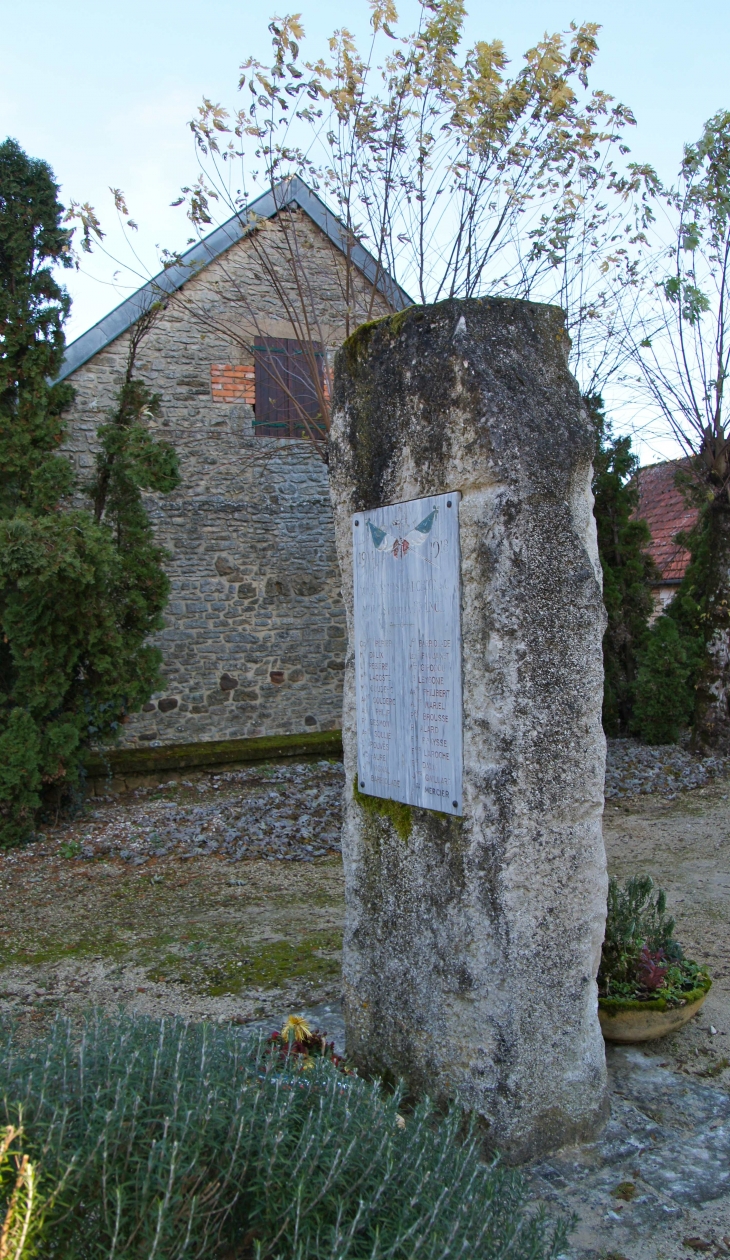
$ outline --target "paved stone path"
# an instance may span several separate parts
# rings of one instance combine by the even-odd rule
[[[722,1256],[730,1254],[730,1095],[708,1081],[693,1080],[667,1066],[660,1049],[633,1047],[609,1047],[608,1056],[611,1091],[611,1118],[598,1143],[563,1151],[532,1166],[528,1173],[531,1190],[549,1208],[560,1208],[579,1217],[568,1253],[572,1260],[625,1256],[630,1260],[671,1260],[704,1252]]]

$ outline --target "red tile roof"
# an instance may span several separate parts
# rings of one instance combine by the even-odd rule
[[[697,519],[697,510],[688,506],[674,484],[675,473],[686,461],[671,461],[642,468],[638,473],[639,485],[639,501],[636,517],[646,519],[652,536],[648,549],[661,573],[663,583],[678,583],[683,576],[690,558],[689,552],[679,546],[674,540],[677,533],[691,529]]]

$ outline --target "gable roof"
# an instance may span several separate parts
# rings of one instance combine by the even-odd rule
[[[684,576],[691,554],[676,543],[675,536],[681,531],[689,531],[696,523],[698,509],[688,506],[674,482],[676,470],[687,465],[687,460],[677,460],[645,467],[638,471],[639,501],[635,516],[646,520],[652,537],[647,549],[661,572],[661,583],[669,585],[678,584]]]
[[[295,175],[255,200],[181,255],[181,261],[163,270],[68,346],[57,381],[67,377],[132,326],[149,305],[163,293],[173,294],[204,267],[221,255],[250,231],[257,219],[271,218],[284,206],[297,206],[305,212],[343,254],[346,247],[346,228],[301,178]],[[351,248],[351,258],[360,271],[385,297],[392,308],[397,311],[414,304],[410,297],[364,247],[356,243]]]

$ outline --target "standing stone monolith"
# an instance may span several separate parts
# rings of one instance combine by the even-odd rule
[[[604,928],[606,889],[602,820],[605,744],[601,725],[603,608],[591,489],[592,431],[570,370],[563,312],[556,308],[511,300],[475,299],[419,307],[363,327],[344,344],[336,359],[330,465],[332,498],[349,631],[343,726],[347,783],[343,844],[347,906],[343,968],[348,1053],[364,1068],[404,1078],[415,1093],[458,1102],[485,1119],[491,1145],[514,1161],[595,1134],[606,1114],[606,1076],[595,980]],[[403,788],[377,789],[377,760],[404,754],[403,730],[412,729],[412,772],[439,783],[426,753],[449,742],[420,743],[441,732],[412,710],[412,727],[398,726],[398,699],[429,681],[418,677],[417,649],[385,632],[393,658],[375,660],[382,673],[364,671],[367,644],[355,640],[352,539],[361,537],[391,565],[425,564],[448,505],[459,513],[463,800],[437,801],[438,810],[404,804]],[[365,691],[371,678],[376,701],[392,706],[371,733],[358,780],[357,717],[368,721]],[[427,583],[413,580],[413,618],[383,613],[381,625],[398,623],[392,634],[421,636],[418,604]],[[377,600],[361,573],[358,588],[366,619],[377,615]],[[405,568],[383,570],[384,590]],[[411,659],[413,679],[392,678]],[[403,503],[401,516],[380,509]],[[391,767],[385,782],[402,782]]]

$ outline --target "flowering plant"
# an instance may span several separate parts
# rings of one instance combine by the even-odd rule
[[[333,1041],[328,1042],[325,1035],[316,1030],[311,1030],[305,1018],[291,1014],[285,1021],[280,1031],[273,1032],[266,1041],[272,1053],[278,1056],[290,1066],[296,1066],[305,1070],[314,1067],[316,1059],[325,1059],[343,1073],[349,1075],[355,1075],[354,1069],[347,1064],[345,1058],[335,1053]]]
[[[642,1002],[659,1000],[665,1008],[683,1006],[695,993],[709,989],[710,979],[706,968],[685,957],[681,945],[674,938],[674,920],[666,914],[666,896],[663,890],[655,890],[651,877],[636,876],[628,879],[622,889],[614,877],[609,882],[606,928],[598,977],[599,996],[601,1000]]]

